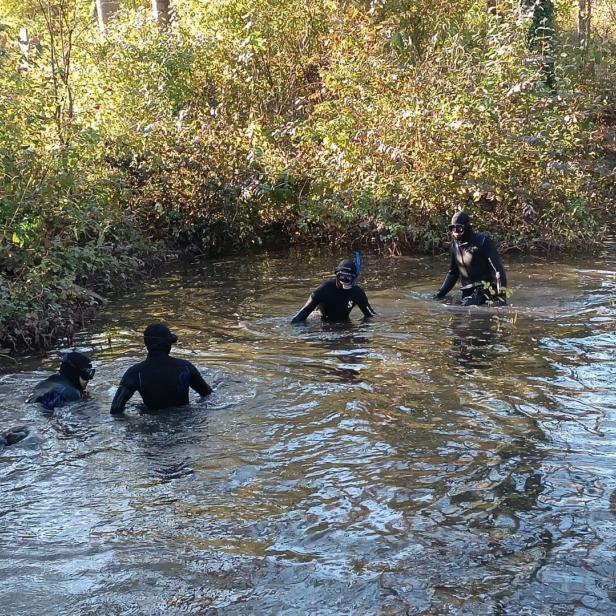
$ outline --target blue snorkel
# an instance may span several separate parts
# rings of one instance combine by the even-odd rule
[[[355,279],[353,283],[355,285],[360,275],[361,271],[362,260],[361,256],[360,251],[356,250],[354,256],[354,260],[356,271],[356,275]]]

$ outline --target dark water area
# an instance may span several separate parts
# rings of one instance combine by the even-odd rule
[[[136,615],[223,614],[400,615],[404,614],[517,615],[616,614],[616,261],[613,244],[602,256],[580,260],[505,259],[514,295],[510,307],[499,309],[449,307],[430,299],[444,277],[447,257],[387,258],[365,255],[362,283],[379,317],[363,323],[356,308],[349,324],[325,324],[316,319],[293,327],[288,321],[343,255],[299,253],[241,257],[174,267],[162,278],[110,303],[93,326],[79,335],[76,348],[92,355],[97,369],[90,400],[48,412],[24,401],[34,384],[57,368],[59,355],[0,364],[0,425],[28,424],[33,433],[23,442],[0,450],[0,614]],[[122,373],[143,356],[142,330],[152,320],[166,320],[181,339],[174,353],[195,363],[216,391],[209,399],[160,415],[141,415],[137,394],[122,419],[109,416],[109,406]]]

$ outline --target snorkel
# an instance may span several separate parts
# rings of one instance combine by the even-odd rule
[[[360,251],[356,250],[354,256],[354,260],[356,272],[356,275],[353,284],[356,284],[356,282],[360,275],[361,271],[362,260]]]

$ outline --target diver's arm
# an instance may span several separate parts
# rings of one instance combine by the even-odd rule
[[[486,237],[483,247],[482,247],[489,264],[492,281],[495,285],[503,288],[507,287],[507,280],[505,270],[495,246],[491,239]]]
[[[89,392],[81,390],[74,386],[70,386],[62,388],[61,393],[62,398],[64,402],[73,402],[78,401],[89,395]]]
[[[190,367],[190,379],[189,386],[201,396],[203,397],[208,395],[212,393],[212,389],[203,378],[199,371],[195,366],[191,364]]]
[[[291,323],[297,323],[303,321],[316,309],[320,302],[315,299],[315,294],[312,294],[306,303],[303,307],[292,319]]]
[[[443,283],[435,296],[436,299],[441,299],[449,293],[455,285],[459,277],[459,268],[454,254],[453,247],[450,250],[450,268]]]
[[[136,390],[135,388],[125,386],[121,384],[118,388],[114,397],[111,407],[110,413],[114,415],[118,415],[123,413],[126,404],[134,394]]]
[[[360,308],[365,317],[368,318],[372,317],[377,316],[377,314],[368,302],[365,307],[360,306]]]
[[[369,318],[375,316],[377,314],[371,306],[368,300],[367,296],[363,290],[364,289],[360,289],[361,293],[360,297],[358,299],[357,304],[364,316],[364,317]]]

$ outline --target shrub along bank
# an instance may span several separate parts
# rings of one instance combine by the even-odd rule
[[[417,2],[407,9],[392,0],[379,3],[283,0],[229,0],[213,3],[178,0],[173,24],[161,29],[144,9],[125,8],[102,36],[91,23],[90,2],[59,0],[43,10],[37,2],[0,2],[0,347],[41,347],[75,328],[98,300],[93,292],[133,280],[135,273],[173,250],[229,251],[283,241],[367,245],[396,252],[441,249],[447,220],[457,208],[467,208],[481,228],[489,228],[503,246],[526,251],[564,250],[599,244],[613,212],[616,43],[608,22],[588,48],[568,41],[569,14],[566,3],[557,4],[558,37],[529,46],[530,14],[514,9],[494,15],[483,2]],[[19,29],[26,24],[29,35],[19,46]]]

